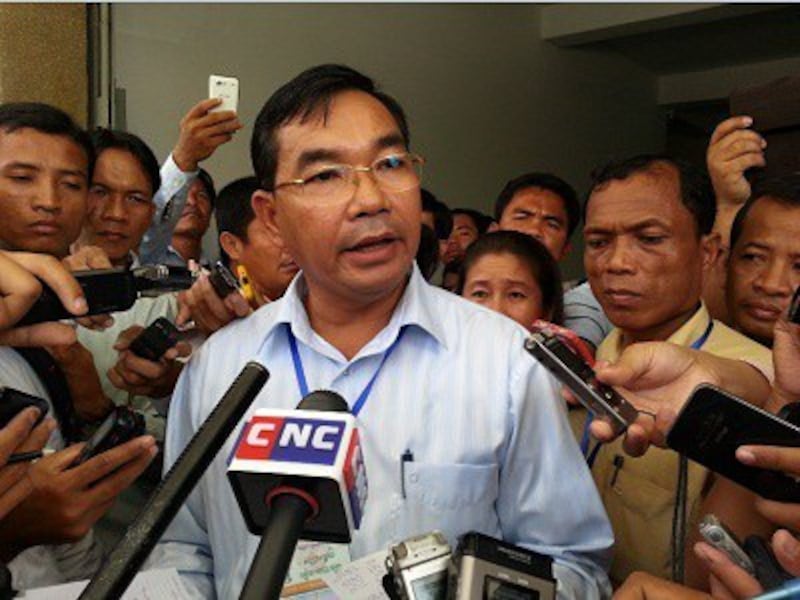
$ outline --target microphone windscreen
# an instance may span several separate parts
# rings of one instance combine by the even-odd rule
[[[347,403],[342,396],[335,392],[328,390],[320,390],[309,393],[301,400],[297,407],[298,410],[310,410],[340,412],[350,412],[349,407]]]

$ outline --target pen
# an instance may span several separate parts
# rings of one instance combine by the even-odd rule
[[[16,464],[22,462],[38,460],[44,456],[47,456],[56,451],[52,449],[47,448],[37,451],[27,452],[12,454],[6,462],[6,465]]]
[[[413,455],[409,449],[406,449],[404,453],[401,455],[400,468],[401,490],[402,499],[406,499],[405,480],[405,467],[407,462],[413,462],[414,458]]]

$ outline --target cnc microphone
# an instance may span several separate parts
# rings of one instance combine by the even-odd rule
[[[304,398],[296,410],[258,409],[243,428],[229,467],[228,476],[249,530],[263,537],[240,598],[278,598],[297,542],[301,539],[329,542],[350,543],[352,529],[359,527],[367,494],[367,481],[355,417],[349,413],[346,402],[335,392],[317,391]]]
[[[257,362],[248,362],[184,449],[136,519],[104,562],[99,571],[82,593],[80,600],[108,600],[120,598],[129,584],[191,492],[265,384],[269,376],[268,370]]]

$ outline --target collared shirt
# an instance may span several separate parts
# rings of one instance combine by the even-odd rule
[[[184,209],[190,187],[198,175],[199,170],[188,172],[181,171],[170,154],[163,164],[160,171],[161,181],[161,186],[154,196],[153,201],[156,207],[151,224],[142,239],[139,249],[140,264],[163,264],[181,266],[186,264],[180,255],[170,247],[173,231]]]
[[[295,408],[300,398],[285,328],[290,327],[296,338],[310,389],[334,389],[352,405],[373,374],[385,353],[405,326],[403,338],[383,367],[359,416],[369,493],[360,530],[354,533],[350,549],[353,559],[388,547],[390,543],[435,529],[443,530],[453,545],[458,535],[474,529],[555,557],[560,598],[596,598],[610,593],[605,572],[613,537],[589,473],[572,436],[555,380],[522,348],[527,331],[509,319],[426,283],[415,266],[407,287],[387,326],[349,360],[312,330],[302,299],[306,292],[302,274],[297,276],[282,299],[264,306],[248,318],[232,324],[214,334],[193,357],[179,380],[170,406],[165,453],[165,469],[169,468],[247,361],[256,358],[268,368],[272,376],[251,407]],[[177,566],[187,585],[203,597],[237,598],[260,539],[248,533],[226,476],[227,461],[236,440],[236,433],[225,444],[150,558],[151,565]],[[406,463],[401,481],[401,455],[408,449],[415,459]]]
[[[644,456],[636,458],[625,455],[619,440],[601,447],[592,471],[612,523],[617,542],[611,573],[612,582],[621,583],[632,571],[641,570],[663,577],[669,577],[671,562],[670,547],[678,468],[678,454],[668,449],[650,448]],[[745,362],[753,366],[769,380],[773,377],[771,354],[769,350],[718,321],[714,321],[713,328],[700,349],[713,355]],[[703,515],[699,513],[709,472],[701,465],[689,462],[687,493],[688,531],[692,531]],[[708,328],[711,318],[705,306],[701,305],[694,315],[666,341],[688,348],[702,338]],[[597,360],[616,361],[622,351],[622,332],[615,328],[598,349]]]

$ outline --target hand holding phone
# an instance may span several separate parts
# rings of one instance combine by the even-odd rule
[[[89,439],[72,466],[78,466],[94,456],[121,445],[145,433],[145,424],[143,416],[126,407],[120,406],[114,408]]]
[[[161,317],[152,323],[139,334],[129,345],[128,349],[137,356],[155,362],[159,361],[166,351],[178,342],[179,331],[168,319]]]

